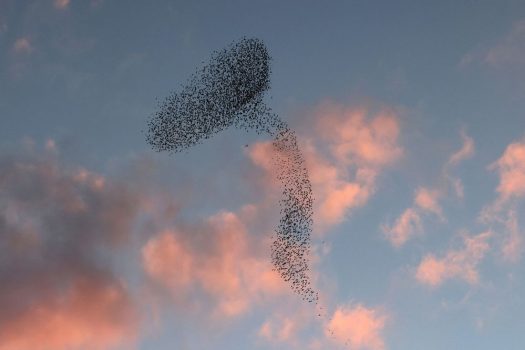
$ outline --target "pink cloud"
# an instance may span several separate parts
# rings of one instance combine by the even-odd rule
[[[340,187],[333,189],[327,193],[323,203],[320,206],[318,215],[324,222],[331,223],[336,223],[341,221],[347,211],[351,208],[363,205],[368,199],[370,195],[370,190],[357,183],[344,183]]]
[[[16,40],[13,46],[13,51],[17,54],[29,54],[33,51],[33,47],[31,43],[29,38],[25,37],[21,37]]]
[[[450,156],[447,164],[453,166],[457,165],[463,161],[473,156],[475,152],[475,146],[474,141],[471,137],[466,134],[463,129],[460,134],[463,142],[463,144],[461,148]]]
[[[70,2],[70,0],[54,0],[54,5],[56,8],[61,10],[67,8],[69,6]]]
[[[416,234],[423,232],[422,218],[422,214],[427,212],[432,213],[443,219],[443,214],[441,206],[439,204],[438,199],[442,196],[442,192],[438,190],[421,187],[416,190],[414,197],[414,206],[406,209],[395,221],[392,226],[386,225],[382,225],[382,229],[386,237],[394,247],[399,247],[403,245]]]
[[[18,350],[41,349],[66,350],[87,349],[108,349],[114,346],[132,343],[138,335],[137,328],[140,318],[131,292],[121,280],[112,263],[131,235],[132,227],[141,207],[140,196],[124,183],[81,168],[68,166],[58,159],[55,152],[40,153],[33,147],[27,153],[0,155],[0,171],[3,175],[0,185],[0,219],[2,230],[0,237],[0,253],[3,261],[0,268],[0,349]]]
[[[287,349],[332,349],[336,343],[338,347],[353,349],[368,349],[377,350],[385,348],[382,333],[388,321],[388,317],[385,311],[380,308],[369,308],[359,304],[336,304],[334,311],[327,311],[330,309],[325,302],[327,296],[323,296],[324,302],[316,306],[316,317],[312,317],[312,308],[302,303],[291,300],[272,308],[270,316],[263,322],[257,333],[260,338],[274,345],[281,345],[285,344]]]
[[[153,239],[150,239],[142,249],[142,253],[143,265],[147,273],[156,280],[161,281],[170,289],[174,291],[187,287],[194,277],[192,274],[193,270],[194,261],[193,257],[180,242],[176,241],[176,236],[174,232],[170,230],[166,230]]]
[[[473,138],[466,134],[465,130],[463,128],[460,133],[463,143],[461,148],[450,156],[443,170],[444,176],[448,181],[453,190],[458,198],[463,199],[464,195],[464,189],[462,181],[458,178],[451,175],[450,172],[451,168],[459,165],[460,163],[473,156],[475,152],[475,144]]]
[[[439,204],[438,200],[442,194],[439,190],[420,187],[416,192],[414,200],[415,204],[420,208],[425,211],[431,212],[440,217],[443,217],[442,207]]]
[[[488,231],[471,237],[464,235],[463,238],[464,248],[456,250],[449,250],[443,257],[438,258],[431,254],[424,257],[417,269],[415,277],[420,283],[435,287],[440,286],[445,280],[454,278],[463,280],[470,284],[476,284],[479,280],[479,274],[477,267],[484,257],[490,246],[488,241],[492,236],[492,232]]]
[[[327,326],[326,335],[332,337],[338,343],[342,345],[348,345],[353,349],[368,349],[379,350],[384,349],[384,341],[381,334],[384,328],[387,319],[385,315],[377,310],[367,308],[361,305],[355,306],[341,306],[336,310]]]
[[[299,139],[312,184],[315,196],[314,221],[317,227],[316,233],[325,232],[328,227],[340,223],[351,210],[364,205],[374,193],[378,176],[384,169],[402,156],[403,151],[398,142],[400,129],[398,116],[394,112],[384,111],[374,114],[364,108],[353,108],[329,102],[321,105],[312,114],[316,132],[311,134],[300,135]],[[270,142],[262,142],[254,145],[248,154],[253,163],[266,171],[266,183],[276,187],[279,183],[268,175],[275,173],[275,153]]]
[[[506,200],[515,197],[522,197],[525,193],[525,142],[517,142],[509,145],[506,149],[501,157],[494,163],[490,167],[490,169],[496,169],[499,175],[500,181],[497,190],[500,195],[502,200]]]
[[[525,63],[525,20],[522,20],[515,23],[509,33],[505,37],[501,39],[499,43],[487,51],[483,59],[485,63],[495,66],[521,64]]]
[[[289,289],[277,273],[273,271],[266,255],[257,254],[256,247],[264,242],[256,242],[254,237],[248,235],[245,225],[234,212],[221,212],[208,218],[202,228],[195,228],[196,232],[180,230],[165,231],[150,239],[142,250],[142,262],[145,270],[151,279],[168,290],[176,298],[191,298],[192,291],[198,290],[205,293],[212,301],[214,316],[238,316],[251,309],[254,305],[263,301],[267,298],[287,293]],[[198,236],[206,234],[205,244]]]
[[[267,311],[266,318],[257,331],[257,336],[262,340],[273,345],[286,345],[286,349],[304,349],[309,347],[306,345],[314,339],[323,341],[324,337],[321,331],[323,324],[321,319],[312,316],[317,315],[314,309],[314,305],[304,303],[292,296],[288,296],[274,300],[271,304],[266,305],[265,310]]]
[[[413,235],[422,232],[422,227],[421,218],[415,209],[411,208],[407,208],[396,220],[391,227],[384,225],[382,227],[384,234],[385,232],[386,237],[395,247],[399,247],[406,243]]]
[[[466,54],[461,58],[459,65],[461,68],[476,63],[490,67],[500,69],[509,69],[516,68],[520,69],[525,62],[525,20],[523,19],[513,23],[513,24],[509,31],[503,36],[497,39],[492,45],[493,46],[484,49],[473,51]]]
[[[515,263],[519,261],[523,253],[524,246],[524,242],[523,237],[518,224],[518,220],[515,209],[508,212],[508,217],[504,224],[507,230],[507,234],[503,241],[501,252],[503,257],[506,261]]]
[[[280,343],[297,344],[298,340],[296,339],[298,328],[304,326],[291,317],[282,316],[284,317],[275,318],[270,320],[265,321],[258,331],[258,336],[263,338],[267,341],[273,343]]]
[[[523,238],[519,228],[516,212],[519,203],[525,195],[525,141],[522,140],[508,145],[500,158],[490,165],[489,169],[497,172],[499,176],[499,181],[496,191],[498,194],[496,199],[482,209],[479,219],[486,224],[494,224],[500,227],[504,234],[501,236],[501,253],[504,259],[509,262],[518,262],[523,254]]]
[[[461,134],[463,143],[460,149],[452,154],[442,168],[440,185],[435,187],[418,187],[415,192],[412,206],[408,208],[390,225],[382,224],[382,229],[386,237],[394,247],[400,247],[416,234],[423,232],[423,224],[422,219],[424,215],[430,213],[438,217],[442,221],[446,220],[440,200],[446,197],[451,187],[455,193],[459,198],[463,198],[463,186],[461,180],[450,175],[449,172],[451,166],[456,166],[461,162],[470,157],[474,154],[474,141],[462,129]]]
[[[133,304],[127,294],[125,287],[114,282],[102,283],[96,280],[77,280],[59,295],[55,295],[40,301],[31,307],[13,316],[0,327],[0,350],[19,350],[42,349],[56,350],[89,349],[99,350],[108,349],[123,345],[131,345],[137,336],[137,315]]]
[[[369,166],[383,166],[395,162],[403,153],[403,149],[397,144],[400,131],[398,116],[392,111],[382,111],[376,114],[372,114],[364,108],[351,108],[331,103],[325,103],[316,110],[317,126],[324,141],[328,143],[333,155],[340,161],[346,164],[357,164]]]

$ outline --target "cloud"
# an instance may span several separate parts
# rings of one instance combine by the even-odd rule
[[[463,240],[464,247],[461,249],[452,249],[445,253],[443,257],[438,258],[432,254],[426,255],[418,267],[415,276],[418,282],[433,287],[438,287],[448,279],[460,279],[470,284],[477,284],[479,280],[479,274],[477,268],[490,247],[488,241],[492,236],[492,232],[488,231],[471,237],[464,235]]]
[[[282,306],[272,307],[270,316],[262,323],[257,333],[259,338],[275,346],[286,345],[286,349],[333,349],[335,344],[337,348],[381,350],[385,348],[383,336],[383,332],[388,320],[387,313],[380,308],[367,307],[361,304],[335,304],[333,311],[329,311],[325,304],[321,308],[318,304],[316,313],[318,317],[312,317],[312,309],[302,304],[291,300]]]
[[[506,201],[512,198],[523,197],[525,194],[525,141],[517,142],[508,145],[502,156],[494,163],[490,167],[491,170],[497,170],[500,180],[497,189],[501,201]]]
[[[462,57],[459,63],[459,67],[465,67],[470,65],[477,64],[494,69],[503,70],[507,70],[515,74],[520,74],[525,63],[525,19],[514,22],[507,34],[499,38],[489,47],[485,46],[484,48],[479,49],[469,52]]]
[[[384,341],[381,334],[384,328],[387,317],[378,310],[366,308],[360,304],[355,306],[341,306],[336,309],[327,327],[326,336],[332,336],[335,341],[342,345],[349,345],[351,349],[366,349],[379,350],[384,349]]]
[[[383,224],[382,229],[386,236],[393,246],[398,247],[402,246],[405,243],[415,234],[422,232],[422,227],[421,218],[417,211],[413,208],[408,208],[399,216],[391,227],[384,225]]]
[[[443,196],[443,191],[439,189],[431,189],[423,187],[419,187],[415,192],[414,197],[414,205],[406,209],[395,221],[391,226],[384,224],[381,227],[386,237],[394,247],[398,247],[402,246],[411,238],[415,235],[423,232],[422,218],[424,214],[429,213],[434,214],[442,220],[444,220],[443,212],[438,200],[439,198]]]
[[[213,316],[232,317],[244,314],[255,305],[269,298],[289,293],[289,289],[272,267],[266,254],[257,253],[264,241],[249,235],[245,225],[238,215],[232,212],[222,211],[206,219],[203,223],[192,228],[166,230],[151,238],[142,249],[142,261],[144,269],[153,282],[165,288],[177,299],[191,299],[195,293],[206,295],[212,308]]]
[[[462,129],[460,133],[463,143],[461,148],[450,156],[447,162],[447,165],[453,166],[457,165],[463,161],[473,156],[475,152],[475,147],[474,140]]]
[[[21,154],[0,154],[0,255],[2,259],[0,272],[0,349],[21,350],[38,348],[58,350],[91,348],[104,349],[134,340],[139,316],[129,290],[112,268],[111,259],[127,241],[140,206],[140,197],[124,184],[106,179],[101,175],[76,167],[69,167],[60,162],[53,153],[41,153],[34,151]]]
[[[515,210],[509,210],[507,219],[504,224],[507,231],[507,235],[504,239],[502,245],[501,251],[503,257],[506,261],[515,263],[519,261],[523,253],[524,245],[523,237],[518,224],[518,219]]]
[[[483,62],[489,65],[495,66],[497,67],[507,65],[520,65],[525,64],[525,20],[521,20],[514,23],[509,33],[503,38],[493,47],[486,52],[483,57]]]
[[[474,155],[475,151],[475,144],[473,138],[466,134],[465,130],[463,128],[460,133],[463,143],[461,148],[457,151],[452,154],[445,165],[443,170],[444,178],[448,180],[448,182],[454,191],[458,198],[463,199],[464,195],[464,188],[461,179],[451,175],[450,172],[453,167],[457,167],[460,163],[470,158]]]
[[[438,200],[442,194],[439,190],[433,189],[433,190],[422,187],[417,189],[414,200],[415,204],[420,208],[425,211],[433,213],[439,217],[443,217],[442,207],[439,204]]]
[[[463,142],[461,148],[457,151],[452,153],[442,168],[441,177],[439,185],[433,188],[423,187],[418,187],[414,194],[413,205],[404,210],[400,216],[390,225],[382,223],[381,228],[386,237],[394,247],[398,247],[402,246],[411,238],[417,234],[423,232],[423,226],[422,219],[425,214],[432,214],[438,217],[442,221],[446,221],[440,201],[447,196],[450,186],[459,198],[463,198],[463,186],[460,179],[450,175],[451,168],[458,165],[463,161],[469,158],[474,154],[475,148],[473,139],[462,130],[460,134]]]
[[[17,54],[29,54],[33,52],[33,47],[29,38],[25,37],[21,37],[16,40],[13,46],[13,52]]]
[[[314,222],[317,228],[316,233],[324,233],[330,226],[341,223],[352,209],[365,205],[376,190],[377,178],[386,167],[394,163],[403,155],[403,149],[398,143],[400,128],[398,115],[394,112],[386,109],[376,113],[364,108],[349,107],[331,102],[326,102],[317,107],[311,113],[314,132],[306,132],[299,135],[300,146],[308,169],[315,197],[314,208]],[[273,158],[274,151],[271,142],[260,142],[251,147],[248,154],[253,163],[266,171],[266,185],[277,186],[277,182],[271,177],[275,164]]]
[[[398,144],[400,130],[398,116],[392,111],[385,110],[374,114],[364,108],[351,108],[331,103],[324,103],[315,112],[317,119],[317,126],[323,140],[327,143],[333,154],[339,161],[347,165],[357,164],[368,167],[379,167],[390,164],[398,159],[404,151]]]
[[[54,6],[58,9],[62,10],[68,7],[70,3],[70,0],[54,0]]]
[[[137,335],[137,317],[136,312],[124,286],[113,281],[106,281],[81,279],[73,281],[68,287],[59,294],[52,295],[46,298],[42,298],[32,306],[14,315],[7,321],[3,322],[0,332],[0,350],[16,350],[41,349],[45,350],[74,349],[108,349],[123,345],[129,345]]]
[[[6,20],[0,14],[0,36],[7,32],[8,28],[8,25]]]
[[[503,234],[501,246],[501,254],[504,260],[515,263],[519,261],[523,253],[523,237],[520,229],[516,212],[519,204],[525,195],[525,140],[511,143],[507,146],[501,157],[489,166],[489,169],[498,173],[499,178],[499,182],[496,189],[497,195],[493,202],[485,206],[480,213],[479,219],[486,224],[499,226]]]
[[[298,319],[298,314],[288,316],[278,315],[265,321],[258,330],[258,336],[271,343],[285,343],[298,348],[300,342],[296,335],[304,326],[305,320]]]

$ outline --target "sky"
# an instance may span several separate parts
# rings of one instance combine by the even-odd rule
[[[0,350],[308,349],[501,349],[517,350],[525,347],[525,240],[525,3],[521,1],[222,1],[0,0]],[[212,54],[244,36],[263,40],[271,56],[271,87],[264,100],[296,133],[309,173],[315,199],[310,266],[311,278],[320,298],[317,304],[305,302],[273,271],[270,258],[271,235],[279,221],[280,190],[272,160],[271,139],[262,135],[231,128],[180,154],[155,153],[145,141],[147,122],[162,99],[180,88]]]

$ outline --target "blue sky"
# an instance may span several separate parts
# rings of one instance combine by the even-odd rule
[[[325,3],[310,1],[174,1],[62,0],[20,1],[0,0],[0,252],[0,305],[11,310],[0,318],[0,349],[33,349],[37,343],[45,349],[394,349],[523,349],[525,318],[522,214],[525,184],[525,4],[521,1],[337,1]],[[271,272],[269,242],[278,218],[279,189],[272,177],[271,153],[265,137],[231,129],[188,151],[174,155],[152,152],[142,133],[159,100],[180,88],[211,54],[243,36],[262,38],[272,57],[271,88],[266,97],[267,104],[296,130],[311,176],[316,201],[312,256],[312,277],[322,297],[318,306],[302,302]]]

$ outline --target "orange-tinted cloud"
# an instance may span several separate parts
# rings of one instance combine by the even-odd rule
[[[277,273],[273,271],[267,255],[257,251],[263,243],[248,234],[245,225],[234,212],[221,212],[208,218],[203,225],[193,229],[179,230],[167,230],[149,240],[142,250],[142,262],[145,270],[151,279],[168,290],[176,298],[191,298],[192,291],[204,292],[212,301],[215,316],[236,316],[244,313],[266,298],[287,293],[289,289]]]
[[[495,170],[499,173],[500,181],[497,190],[503,201],[515,197],[522,197],[525,193],[525,142],[518,142],[508,145],[504,153],[490,168]]]
[[[70,3],[70,0],[54,0],[54,6],[58,9],[64,9],[68,7]]]
[[[388,321],[387,313],[380,308],[368,308],[361,304],[336,304],[334,310],[329,312],[326,296],[322,296],[323,302],[315,307],[315,315],[311,306],[292,299],[272,308],[270,316],[263,322],[258,331],[258,336],[265,341],[275,345],[286,345],[286,349],[331,349],[335,346],[350,349],[384,349],[385,347],[382,333]]]
[[[395,162],[404,152],[398,144],[400,129],[398,117],[394,112],[385,110],[373,115],[364,108],[351,108],[332,103],[325,103],[316,110],[317,126],[323,140],[327,143],[335,157],[341,162],[348,165],[356,164],[371,167],[383,166]]]
[[[315,133],[300,135],[299,139],[315,196],[314,221],[319,228],[318,232],[324,232],[327,227],[340,223],[351,210],[364,205],[374,193],[378,175],[389,165],[402,157],[403,151],[398,143],[400,128],[398,115],[391,111],[384,111],[373,113],[364,108],[353,108],[329,102],[322,104],[312,113]],[[249,151],[249,156],[254,164],[264,169],[270,175],[274,173],[274,151],[270,141],[255,144]],[[268,180],[268,184],[279,185],[275,180]]]
[[[384,349],[384,341],[381,334],[385,326],[387,318],[383,313],[377,310],[367,308],[361,305],[354,306],[341,306],[336,310],[327,326],[326,337],[332,337],[337,342],[342,345],[347,345],[352,349],[366,349],[379,350]]]
[[[191,282],[194,277],[192,274],[194,261],[192,255],[176,240],[174,232],[166,230],[154,238],[149,240],[146,245],[142,248],[142,256],[144,268],[149,275],[156,280],[161,281],[170,289],[175,291],[180,288],[184,288]]]
[[[136,324],[140,321],[130,293],[112,268],[112,258],[129,238],[132,226],[140,207],[140,198],[124,184],[109,180],[98,174],[83,169],[67,167],[56,158],[56,153],[48,149],[48,153],[33,152],[0,156],[0,255],[3,259],[0,268],[0,349],[13,350],[46,349],[53,350],[104,349],[133,340],[136,335]]]
[[[267,341],[273,343],[279,343],[298,344],[297,333],[302,326],[303,328],[303,324],[293,317],[283,316],[269,320],[265,321],[258,331],[258,336],[263,338]]]
[[[98,350],[109,349],[124,345],[130,345],[137,336],[137,315],[133,304],[127,294],[125,287],[114,281],[86,280],[78,280],[58,294],[53,295],[48,298],[43,298],[29,308],[26,308],[0,324],[0,350],[28,350],[32,349],[53,350],[90,349]]]
[[[415,235],[423,232],[422,217],[424,213],[431,213],[443,220],[443,211],[438,201],[442,194],[440,190],[427,188],[423,187],[419,187],[415,192],[414,197],[414,206],[406,209],[395,221],[392,226],[382,225],[382,229],[386,237],[394,247],[398,247],[402,246],[411,238]]]
[[[518,262],[523,254],[523,238],[518,223],[516,213],[518,205],[525,195],[525,141],[521,140],[508,145],[500,158],[490,165],[489,169],[497,172],[499,176],[499,181],[496,191],[498,194],[495,200],[482,209],[479,219],[486,224],[494,224],[500,227],[503,233],[501,236],[501,253],[504,259],[509,262]]]
[[[409,240],[413,235],[421,232],[422,230],[421,217],[415,209],[411,208],[408,208],[399,216],[391,227],[385,225],[381,226],[386,237],[395,247],[399,247]]]
[[[447,163],[448,165],[455,166],[467,159],[473,156],[475,152],[475,146],[474,141],[463,129],[460,134],[463,142],[463,144],[461,148],[450,156]]]
[[[524,42],[525,38],[525,19],[514,23],[509,33],[496,45],[487,51],[483,59],[484,63],[497,67],[507,65],[525,64],[525,46]]]
[[[476,284],[479,280],[479,274],[477,268],[490,247],[488,241],[493,234],[489,231],[471,237],[467,236],[463,236],[464,247],[461,249],[448,251],[442,258],[438,258],[431,254],[424,257],[417,269],[415,277],[420,283],[435,287],[440,285],[448,279],[457,278],[465,281],[470,284]]]
[[[479,64],[496,69],[511,69],[512,72],[522,73],[521,67],[525,64],[525,36],[525,20],[522,19],[513,23],[512,27],[504,36],[500,38],[490,47],[480,50],[470,52],[463,56],[459,64],[462,67],[474,64]],[[513,71],[512,68],[518,68],[518,71]]]
[[[464,195],[464,187],[461,179],[451,175],[450,172],[452,168],[458,166],[460,163],[473,156],[475,152],[475,144],[473,138],[467,134],[463,128],[460,133],[463,143],[461,148],[450,156],[447,162],[444,167],[443,173],[444,177],[452,188],[458,198],[463,199]]]
[[[415,204],[419,207],[425,211],[431,212],[440,217],[443,217],[442,209],[438,201],[441,195],[442,195],[440,191],[435,189],[430,189],[421,187],[417,189],[414,200]]]
[[[501,251],[503,257],[506,261],[515,263],[519,261],[523,253],[524,247],[524,242],[522,233],[519,228],[517,215],[515,210],[512,209],[508,211],[508,216],[504,224],[507,232],[507,236],[503,239]]]
[[[423,226],[422,219],[424,215],[430,213],[436,216],[442,221],[446,221],[440,202],[448,193],[450,186],[459,198],[463,198],[463,186],[461,180],[450,175],[450,168],[457,165],[474,154],[474,141],[462,129],[461,136],[463,143],[460,149],[452,154],[444,165],[442,169],[440,185],[434,188],[422,187],[418,187],[415,192],[412,206],[404,210],[402,214],[398,217],[392,225],[383,224],[382,229],[386,237],[394,247],[400,247],[416,234],[423,232]]]
[[[33,51],[33,47],[29,38],[25,37],[21,37],[16,40],[13,46],[13,51],[17,54],[29,54]]]

